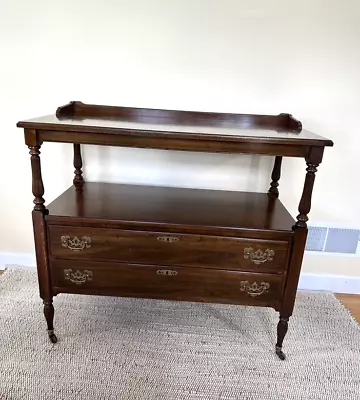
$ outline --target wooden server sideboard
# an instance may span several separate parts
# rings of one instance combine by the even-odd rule
[[[53,297],[59,293],[74,293],[221,303],[272,307],[279,312],[280,318],[277,328],[276,354],[283,360],[282,344],[287,331],[289,318],[292,314],[306,240],[308,216],[316,171],[323,158],[324,147],[333,145],[332,141],[302,129],[301,123],[288,114],[272,115],[228,114],[161,110],[89,105],[79,102],[72,102],[59,108],[55,115],[19,122],[16,126],[24,128],[26,145],[30,148],[34,200],[33,223],[39,283],[50,340],[55,344]],[[89,144],[191,151],[270,155],[276,157],[268,193],[238,192],[113,184],[97,182],[83,182],[80,144]],[[74,184],[50,204],[45,205],[40,159],[40,148],[43,142],[72,143],[74,148]],[[278,188],[283,156],[304,158],[307,166],[303,191],[299,204],[299,213],[295,221],[280,201]]]

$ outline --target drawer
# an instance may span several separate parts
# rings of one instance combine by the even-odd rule
[[[80,227],[50,225],[49,230],[50,254],[52,258],[57,258],[77,260],[91,260],[96,261],[109,260],[128,263],[160,265],[173,265],[195,267],[217,268],[265,272],[283,273],[286,268],[287,262],[288,242],[259,240],[185,234],[171,234],[167,233]]]
[[[284,276],[275,274],[245,273],[233,271],[199,268],[119,264],[111,263],[75,262],[60,260],[52,260],[50,264],[52,285],[55,293],[64,292],[75,293],[113,295],[119,296],[207,302],[258,305],[279,306],[282,295]]]

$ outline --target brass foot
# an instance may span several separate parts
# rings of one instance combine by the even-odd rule
[[[278,346],[275,346],[276,353],[281,360],[285,360],[286,357],[282,350],[282,347]]]
[[[54,330],[48,330],[48,334],[49,338],[52,343],[57,343],[57,338],[54,332]]]

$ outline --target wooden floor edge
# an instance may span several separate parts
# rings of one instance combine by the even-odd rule
[[[335,293],[336,298],[347,308],[358,323],[360,324],[360,295],[355,294],[351,294]]]

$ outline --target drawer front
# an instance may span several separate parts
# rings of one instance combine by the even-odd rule
[[[279,304],[282,296],[284,276],[275,274],[245,273],[234,271],[228,271],[212,269],[184,267],[169,267],[105,263],[77,262],[58,260],[51,260],[51,275],[52,285],[56,293],[63,292],[91,294],[104,294],[135,297],[195,301],[240,304],[267,305],[274,306]]]
[[[111,260],[119,262],[142,264],[172,265],[213,268],[236,269],[258,272],[266,272],[283,273],[286,268],[288,247],[288,242],[233,238],[184,234],[172,234],[166,233],[80,227],[50,225],[49,229],[50,237],[50,252],[52,258],[99,261],[104,260]]]

